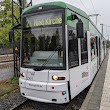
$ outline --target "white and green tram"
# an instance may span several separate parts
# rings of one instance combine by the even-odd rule
[[[20,87],[20,91],[23,96],[29,99],[42,102],[55,103],[66,103],[71,100],[88,86],[90,85],[102,62],[106,54],[106,40],[101,34],[96,27],[89,18],[87,14],[81,10],[75,7],[65,3],[61,2],[50,2],[36,5],[25,9],[22,14],[22,28],[21,51],[21,63],[19,83]]]

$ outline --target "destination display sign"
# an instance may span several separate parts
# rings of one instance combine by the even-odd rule
[[[51,13],[43,14],[39,15],[29,16],[25,18],[25,24],[24,28],[34,27],[43,26],[53,25],[58,24],[62,24],[62,13],[60,12],[56,12],[58,13]]]

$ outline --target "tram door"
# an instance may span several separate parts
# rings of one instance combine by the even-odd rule
[[[96,41],[96,37],[92,37],[91,40],[91,67],[92,79],[94,77],[97,71],[97,67],[98,63],[97,65],[98,60],[97,62],[98,58],[97,60],[97,54]]]
[[[101,63],[101,49],[100,38],[99,39],[99,66]]]
[[[99,46],[98,38],[96,35],[96,46],[97,58],[97,70],[99,67],[99,47],[98,44]]]

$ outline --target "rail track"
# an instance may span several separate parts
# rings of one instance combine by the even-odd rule
[[[12,109],[10,110],[79,110],[86,96],[86,94],[87,94],[90,87],[90,86],[83,91],[81,93],[68,103],[66,104],[54,104],[39,102],[30,100],[26,100],[26,101],[20,104]]]
[[[14,62],[13,55],[11,53],[10,55],[6,56],[8,55],[0,55],[0,64],[5,63]]]
[[[53,104],[40,102],[29,100],[28,99],[22,103],[15,106],[10,109],[11,110],[79,110],[83,102],[90,87],[90,86],[83,91],[81,93],[68,103],[66,104]],[[9,63],[15,61],[11,59],[9,60],[0,61],[0,64]],[[2,95],[4,95],[3,93]]]
[[[0,63],[5,63],[14,62],[14,60],[6,60],[4,61],[0,61]]]

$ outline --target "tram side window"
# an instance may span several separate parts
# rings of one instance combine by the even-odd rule
[[[68,52],[69,56],[69,65],[70,69],[72,67],[74,67],[79,65],[78,50],[78,39],[76,37],[76,30],[68,30],[68,48],[69,54]]]
[[[85,33],[85,38],[81,39],[81,64],[89,63],[88,62],[88,57],[87,44],[87,35]]]
[[[96,40],[97,39],[93,38],[91,40],[91,60],[92,60],[97,56],[96,49]]]
[[[103,51],[105,57],[105,42],[103,40]]]
[[[103,49],[105,52],[105,44],[103,40]]]

